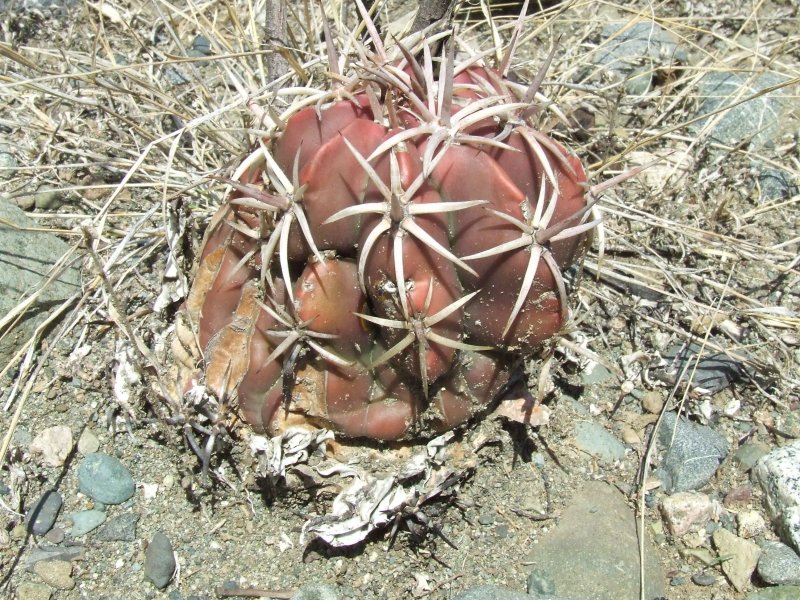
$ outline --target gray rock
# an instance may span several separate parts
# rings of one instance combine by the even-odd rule
[[[5,144],[0,144],[0,180],[6,180],[11,179],[14,177],[18,164],[17,158],[13,153],[13,148]]]
[[[791,548],[779,542],[769,541],[762,546],[762,553],[757,566],[757,572],[764,581],[772,585],[800,585],[800,556]]]
[[[290,600],[338,600],[339,596],[335,587],[327,584],[319,583],[313,583],[302,586],[294,592]]]
[[[486,584],[471,588],[457,595],[454,600],[531,600],[531,596],[525,593],[511,590],[495,585],[490,584]]]
[[[46,490],[37,501],[29,510],[26,516],[26,521],[27,531],[35,535],[44,535],[52,528],[55,523],[62,506],[63,501],[60,493],[54,490]]]
[[[636,518],[622,494],[610,485],[599,481],[591,481],[577,494],[563,513],[556,527],[550,530],[533,549],[529,559],[533,566],[532,571],[538,580],[553,582],[556,595],[587,600],[613,600],[639,597],[639,556]],[[656,549],[648,535],[645,541],[645,599],[650,600],[666,596],[665,580]]]
[[[60,560],[64,561],[81,560],[85,559],[85,546],[75,545],[74,546],[58,547],[36,547],[32,548],[25,561],[25,569],[31,573],[38,562],[45,561]]]
[[[764,166],[759,163],[753,163],[753,167],[760,192],[760,200],[763,202],[782,199],[790,197],[798,192],[798,186],[793,182],[791,177],[787,172],[773,168]]]
[[[698,116],[710,115],[707,119],[702,119],[692,124],[691,129],[696,135],[709,125],[713,127],[709,137],[714,141],[729,146],[737,146],[744,142],[753,151],[773,144],[779,132],[780,123],[791,92],[790,88],[783,88],[769,93],[758,95],[764,90],[783,83],[785,79],[773,73],[768,73],[757,76],[742,75],[730,71],[724,72],[710,71],[698,82],[696,95],[701,101],[698,111]],[[742,102],[731,109],[717,114],[712,113],[738,102]]]
[[[698,573],[693,575],[691,579],[694,584],[703,587],[715,585],[717,582],[717,577],[713,575],[702,573]]]
[[[78,476],[80,491],[94,500],[109,505],[114,505],[123,503],[132,497],[135,491],[135,484],[128,470],[117,458],[100,453],[92,453],[85,457],[78,468]]]
[[[189,55],[195,56],[209,56],[213,54],[210,41],[205,35],[198,35],[193,39]]]
[[[665,351],[661,357],[668,363],[663,378],[674,383],[680,376],[683,381],[690,381],[691,386],[698,391],[710,394],[716,393],[724,389],[741,378],[745,372],[742,364],[723,353],[707,355],[699,344],[692,343],[687,346],[680,344],[676,344]],[[696,359],[699,353],[700,359]]]
[[[591,368],[582,372],[580,376],[583,384],[589,386],[598,384],[612,379],[615,376],[606,367],[599,363],[592,363]]]
[[[69,202],[69,195],[63,191],[57,190],[41,190],[43,191],[38,191],[33,195],[33,199],[35,208],[45,211],[52,210],[57,210]]]
[[[769,452],[770,448],[768,445],[761,442],[748,442],[737,449],[734,455],[734,460],[744,472],[750,471],[757,462],[765,455]]]
[[[50,234],[25,231],[7,225],[2,221],[7,221],[20,228],[38,229],[39,224],[30,219],[23,211],[0,198],[0,319],[6,316],[17,304],[45,281],[52,266],[69,250],[69,246],[58,238]],[[18,323],[6,330],[0,330],[0,364],[7,364],[19,348],[31,336],[33,331],[46,317],[49,310],[65,301],[74,294],[80,292],[80,278],[77,268],[72,267],[67,269],[56,279],[42,290],[38,298],[26,312]]]
[[[625,447],[623,443],[610,433],[601,425],[597,423],[589,421],[581,421],[576,424],[574,436],[576,446],[583,451],[590,455],[595,457],[603,463],[609,465],[615,462],[624,460],[625,454]]]
[[[710,428],[691,422],[684,418],[679,419],[674,412],[665,413],[659,432],[659,444],[664,450],[662,467],[655,473],[661,480],[667,492],[696,490],[704,486],[714,474],[728,451],[728,444],[724,437]]]
[[[746,599],[744,600],[798,600],[800,597],[800,586],[781,586],[761,590],[747,594]]]
[[[97,532],[93,537],[98,541],[106,542],[127,541],[134,541],[136,538],[136,529],[139,518],[139,514],[130,512],[118,516],[108,520],[104,527]]]
[[[773,521],[782,540],[800,553],[800,439],[772,451],[761,459],[752,470],[752,477],[764,492],[768,512]]]
[[[604,29],[601,35],[604,39],[592,56],[591,63],[598,67],[603,67],[602,72],[609,74],[617,81],[625,81],[625,90],[632,95],[641,95],[647,92],[652,84],[652,75],[656,66],[677,62],[684,62],[688,59],[685,50],[680,47],[675,36],[652,21],[641,21],[634,23],[626,21],[610,23]]]
[[[85,510],[69,514],[69,517],[73,524],[70,533],[73,538],[82,536],[92,531],[104,523],[107,516],[105,512],[98,510]]]
[[[736,590],[741,592],[748,586],[752,575],[756,568],[761,553],[761,549],[753,542],[738,537],[724,528],[717,528],[712,535],[712,540],[722,561],[722,571]]]
[[[145,578],[151,582],[156,588],[163,589],[168,585],[174,575],[176,567],[176,562],[174,552],[170,541],[163,533],[157,532],[153,537],[150,542],[145,553],[144,574]]]

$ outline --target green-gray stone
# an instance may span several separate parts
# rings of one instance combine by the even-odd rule
[[[117,459],[111,456],[99,453],[93,453],[86,456],[78,468],[78,475],[80,491],[94,500],[107,505],[121,504],[132,497],[135,491],[135,484],[128,469]]]

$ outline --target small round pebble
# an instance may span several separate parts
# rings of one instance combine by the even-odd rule
[[[72,565],[69,561],[57,560],[48,560],[35,563],[33,570],[45,583],[54,588],[61,590],[72,590],[75,586],[75,582],[72,578]]]
[[[62,497],[56,490],[46,490],[37,501],[29,510],[26,516],[27,531],[35,535],[45,535],[54,525],[62,506]]]
[[[73,513],[69,515],[73,525],[70,532],[71,536],[75,538],[82,536],[92,531],[105,522],[106,518],[106,513],[99,510],[86,510]]]
[[[37,583],[22,583],[17,587],[16,594],[17,600],[49,600],[52,596],[52,591],[45,585]]]
[[[97,437],[91,428],[87,427],[81,432],[78,442],[78,451],[83,457],[96,452],[99,450],[100,443]]]
[[[157,588],[162,589],[166,587],[172,578],[176,568],[176,564],[174,552],[170,541],[163,533],[157,532],[150,541],[145,554],[144,574],[145,578],[153,583]]]
[[[713,585],[717,582],[717,578],[712,575],[702,573],[698,573],[692,576],[692,582],[696,585],[705,587]]]
[[[53,527],[45,536],[45,540],[50,543],[55,545],[59,544],[64,541],[65,537],[65,531],[60,527]]]
[[[107,505],[121,504],[132,497],[135,491],[135,484],[129,471],[118,459],[102,453],[93,453],[85,457],[78,469],[78,475],[80,491],[94,500]]]

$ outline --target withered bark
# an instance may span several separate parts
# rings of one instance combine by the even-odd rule
[[[412,25],[412,31],[416,32],[443,19],[456,3],[456,0],[420,0],[420,5],[414,21]]]
[[[266,48],[270,51],[267,57],[267,69],[270,80],[274,80],[289,71],[290,66],[279,49],[288,47],[287,40],[287,11],[286,0],[266,0],[266,12],[264,40]]]

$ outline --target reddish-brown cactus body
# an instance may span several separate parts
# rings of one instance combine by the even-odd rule
[[[469,64],[460,68],[443,54],[441,70],[415,63],[410,50],[403,49],[403,58],[391,65],[369,65],[370,76],[349,89],[346,98],[301,109],[287,118],[284,127],[252,154],[234,177],[233,190],[207,235],[197,279],[186,306],[204,356],[208,386],[238,406],[240,416],[256,430],[272,432],[299,421],[332,428],[346,436],[397,440],[451,429],[488,410],[512,380],[521,356],[533,353],[562,329],[567,313],[567,296],[561,273],[585,251],[592,224],[587,223],[586,176],[579,160],[555,140],[531,127],[523,92],[490,67]],[[440,82],[432,71],[444,73]]]

